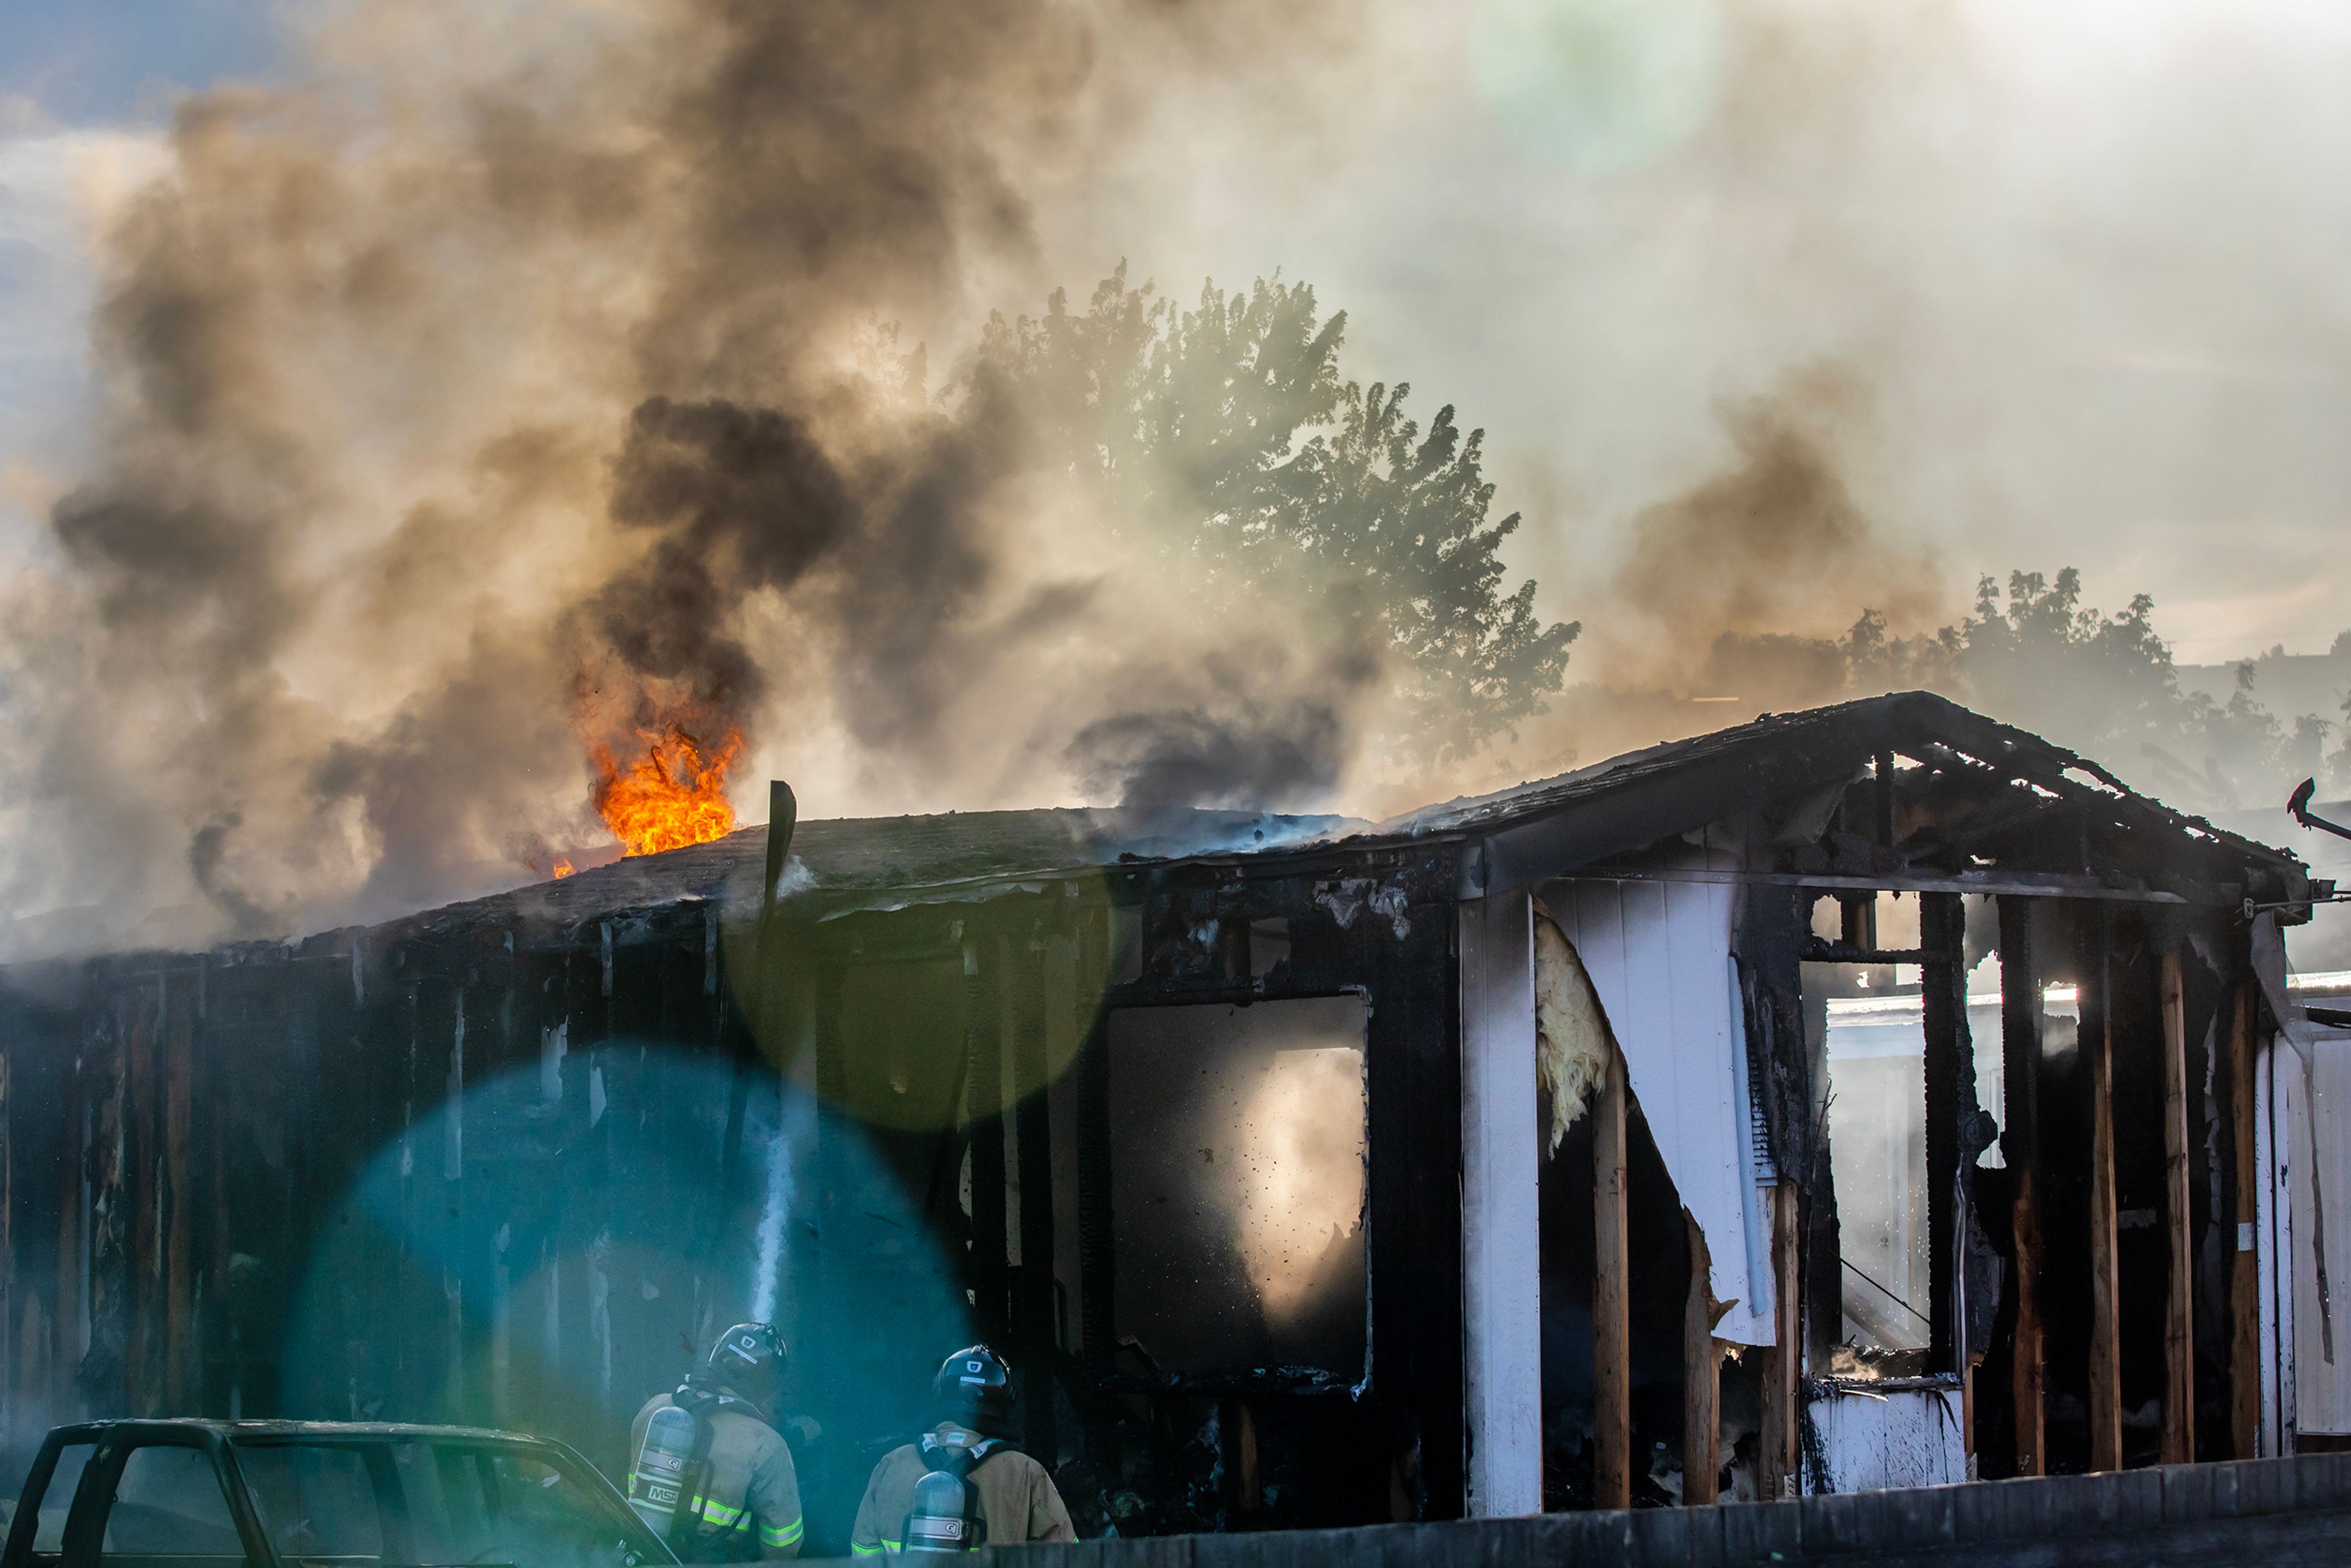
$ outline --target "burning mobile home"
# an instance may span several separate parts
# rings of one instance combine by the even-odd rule
[[[1008,1350],[1029,1449],[1055,1466],[1085,1533],[1364,1521],[1913,1483],[2282,1451],[2293,1445],[2293,1290],[2277,1282],[2278,930],[2314,892],[2296,860],[2164,809],[2073,754],[1924,695],[1778,716],[1382,824],[1191,811],[1144,821],[1072,810],[809,822],[772,847],[760,828],[362,932],[13,971],[0,1014],[7,1129],[0,1383],[14,1458],[47,1422],[117,1410],[467,1419],[556,1430],[611,1463],[630,1414],[717,1323],[771,1315],[795,1349],[789,1406],[816,1548],[840,1546],[870,1461],[912,1421],[937,1354],[977,1335]]]

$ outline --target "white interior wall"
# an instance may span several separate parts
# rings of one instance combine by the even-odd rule
[[[2351,1036],[2331,1031],[2312,1036],[2308,1078],[2288,1086],[2292,1143],[2287,1167],[2292,1206],[2294,1427],[2304,1434],[2351,1435]],[[2281,1067],[2301,1078],[2299,1058],[2290,1051],[2273,1053]]]

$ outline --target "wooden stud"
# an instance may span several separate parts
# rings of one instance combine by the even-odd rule
[[[2260,1457],[2261,1378],[2258,1254],[2252,1243],[2258,1222],[2259,1177],[2257,1174],[2254,1111],[2254,983],[2249,974],[2240,978],[2234,989],[2228,1046],[2234,1176],[2234,1222],[2226,1239],[2230,1249],[2231,1453],[2242,1460]]]
[[[1693,1215],[1684,1209],[1690,1273],[1684,1322],[1684,1365],[1683,1505],[1710,1505],[1717,1501],[1719,1469],[1719,1446],[1720,1350],[1712,1331],[1733,1303],[1718,1301],[1711,1291],[1710,1254],[1704,1232]]]
[[[1839,899],[1841,940],[1849,946],[1865,951],[1876,949],[1877,944],[1876,897],[1876,894],[1855,894]]]
[[[2020,896],[2001,896],[1998,901],[2002,989],[2003,1109],[2002,1154],[2013,1179],[2011,1228],[2016,1312],[2011,1339],[2011,1401],[2014,1433],[2013,1473],[2023,1478],[2045,1474],[2045,1343],[2038,1292],[2042,1249],[2037,1175],[2040,1159],[2038,1078],[2041,1065],[2043,1003],[2032,938],[2033,904]]]
[[[1593,1303],[1595,1388],[1595,1505],[1603,1510],[1631,1507],[1632,1460],[1629,1400],[1629,1256],[1626,1140],[1627,1068],[1621,1052],[1612,1049],[1594,1106],[1594,1197],[1595,1207]]]
[[[2106,913],[2102,909],[2094,916],[2093,963],[2085,966],[2083,991],[2087,994],[2095,984],[2095,1018],[2084,1007],[2082,1051],[2086,1060],[2091,1117],[2089,1242],[2092,1281],[2091,1327],[2088,1367],[2090,1470],[2111,1471],[2122,1469],[2116,1176],[2112,1092],[2112,1014]]]
[[[2162,1406],[2161,1461],[2168,1466],[2194,1461],[2194,1352],[2192,1324],[2194,1263],[2189,1209],[2189,1158],[2188,1125],[2183,977],[2180,957],[2176,948],[2160,956],[2159,988],[2165,1092],[2164,1130],[2166,1155],[2165,1204],[2169,1242],[2165,1343],[2167,1379]]]
[[[1976,1399],[1977,1375],[1985,1356],[1980,1353],[1970,1353],[1961,1381],[1962,1416],[1962,1450],[1964,1458],[1966,1479],[1971,1482],[1980,1479],[1976,1417]]]
[[[1759,1491],[1766,1500],[1793,1495],[1797,1467],[1797,1386],[1802,1354],[1802,1317],[1799,1281],[1801,1224],[1798,1186],[1783,1181],[1771,1188],[1771,1257],[1775,1292],[1775,1345],[1766,1353],[1759,1458]]]
[[[1960,1144],[1962,1127],[1977,1109],[1973,1083],[1973,1058],[1965,999],[1964,908],[1960,895],[1947,894],[1919,894],[1921,943],[1927,959],[1922,967],[1924,1116],[1931,1325],[1931,1366],[1939,1373],[1963,1373],[1967,1350],[1961,1308],[1963,1291],[1958,1270],[1959,1239],[1967,1233],[1970,1182]]]
[[[1252,1407],[1247,1399],[1233,1400],[1236,1494],[1237,1511],[1246,1518],[1262,1512],[1263,1490],[1257,1429]]]

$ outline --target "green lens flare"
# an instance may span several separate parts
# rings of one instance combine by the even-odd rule
[[[1673,151],[1705,126],[1717,102],[1725,43],[1719,0],[1485,0],[1472,27],[1469,45],[1472,75],[1498,121],[1511,136],[1541,158],[1584,172],[1607,174],[1635,167]]]

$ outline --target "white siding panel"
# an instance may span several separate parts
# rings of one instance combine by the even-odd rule
[[[1541,1375],[1539,1180],[1532,927],[1529,894],[1521,888],[1458,904],[1461,996],[1462,1248],[1468,1511],[1472,1518],[1516,1517],[1542,1511]]]
[[[2351,1435],[2351,1038],[2321,1034],[2314,1039],[2311,1068],[2306,1082],[2290,1084],[2292,1145],[2287,1167],[2292,1191],[2294,1425],[2303,1434]],[[2300,1061],[2289,1051],[2272,1053],[2284,1072],[2294,1075]]]
[[[1547,883],[1541,896],[1582,958],[1627,1062],[1630,1084],[1681,1197],[1708,1236],[1715,1297],[1736,1302],[1716,1332],[1723,1339],[1751,1344],[1774,1343],[1769,1267],[1760,1248],[1767,1214],[1755,1182],[1742,1019],[1731,977],[1731,938],[1738,890],[1728,881],[1669,880],[1674,874],[1735,873],[1730,856],[1693,852],[1658,881],[1576,879]]]
[[[1827,1474],[1812,1479],[1820,1491],[1836,1493],[1955,1484],[1969,1480],[1964,1443],[1962,1396],[1959,1389],[1913,1389],[1881,1394],[1852,1392],[1831,1395],[1810,1403],[1807,1413],[1818,1435]]]

